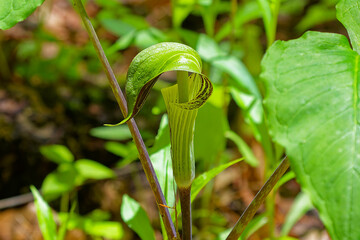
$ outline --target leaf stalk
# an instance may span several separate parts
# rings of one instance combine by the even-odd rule
[[[140,161],[142,165],[147,178],[155,197],[157,205],[165,227],[169,239],[178,239],[177,233],[176,231],[169,212],[167,208],[162,207],[159,205],[167,205],[164,196],[157,178],[152,164],[150,160],[149,155],[146,148],[143,140],[141,136],[138,128],[134,119],[130,119],[127,123],[136,145],[138,150],[139,154]],[[83,22],[95,49],[99,59],[101,62],[117,102],[123,115],[127,117],[127,106],[126,101],[118,83],[110,65],[103,50],[99,40],[83,5],[81,0],[74,0],[74,6],[80,15]]]
[[[226,239],[227,240],[237,240],[241,235],[245,229],[247,225],[253,217],[260,206],[264,201],[275,185],[281,177],[289,167],[289,162],[286,156],[277,168],[260,190],[250,204],[243,213],[239,219]]]

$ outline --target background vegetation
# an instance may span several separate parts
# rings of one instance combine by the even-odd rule
[[[58,221],[69,221],[69,227],[76,229],[67,233],[67,239],[107,238],[112,239],[151,239],[148,234],[136,229],[124,209],[119,213],[122,205],[139,207],[133,198],[145,209],[141,219],[150,219],[149,229],[154,228],[156,238],[161,238],[161,228],[155,202],[137,158],[137,153],[129,132],[125,126],[116,127],[116,130],[103,127],[103,123],[116,123],[123,119],[80,18],[68,0],[47,0],[34,14],[11,29],[0,32],[0,200],[0,235],[0,239],[41,239],[29,186],[33,185],[46,192],[51,206],[60,213],[56,214]],[[286,40],[297,38],[309,29],[346,34],[345,28],[335,19],[335,0],[286,0],[268,9],[261,1],[180,0],[171,2],[159,0],[107,1],[95,0],[86,2],[86,8],[92,20],[108,58],[122,87],[130,61],[139,51],[158,42],[169,41],[183,42],[197,50],[204,62],[204,70],[215,85],[213,96],[199,112],[195,140],[197,173],[202,173],[222,164],[245,156],[245,160],[225,170],[200,193],[193,206],[194,230],[197,239],[223,239],[222,234],[234,224],[274,168],[283,151],[278,145],[273,153],[267,143],[262,112],[258,109],[264,87],[259,78],[261,60],[268,46],[276,39]],[[289,236],[299,239],[329,239],[316,213],[289,171],[284,183],[268,206],[274,211],[273,218],[264,218],[265,206],[259,210],[250,239],[264,239],[269,236]],[[164,146],[159,125],[166,108],[159,90],[175,81],[175,73],[163,74],[136,120],[151,154],[158,153]],[[77,205],[73,207],[74,218],[69,218],[65,212],[70,210],[69,199],[76,199]]]

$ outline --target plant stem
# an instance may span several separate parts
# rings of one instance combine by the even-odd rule
[[[179,103],[184,103],[189,101],[189,87],[188,72],[186,71],[177,71],[177,79],[178,89],[179,99]]]
[[[134,119],[130,119],[127,123],[136,145],[139,153],[139,157],[145,173],[156,200],[160,214],[164,223],[165,228],[169,239],[178,239],[177,234],[168,209],[166,207],[162,207],[161,205],[166,206],[166,201],[157,178],[152,164],[150,160],[149,155]],[[127,114],[127,110],[126,101],[117,81],[100,43],[100,42],[88,16],[82,3],[81,0],[74,0],[74,6],[79,13],[87,31],[96,51],[99,58],[102,64],[107,77],[114,95],[123,115],[126,116]]]
[[[60,212],[68,212],[69,202],[70,197],[70,193],[68,192],[66,193],[65,193],[61,196],[60,207]]]
[[[187,188],[179,188],[180,197],[180,201],[182,214],[182,240],[191,240],[192,238],[192,223],[191,204],[191,186]]]
[[[247,225],[253,217],[260,206],[278,181],[288,168],[289,164],[287,157],[285,157],[277,168],[260,190],[256,195],[250,204],[243,213],[239,219],[226,239],[229,240],[237,240],[241,235]]]

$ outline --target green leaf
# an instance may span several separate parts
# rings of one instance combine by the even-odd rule
[[[0,0],[0,29],[4,29],[2,30],[8,29],[12,27],[17,23],[24,20],[34,12],[36,8],[40,6],[44,1],[45,0],[33,0],[29,1],[19,0]]]
[[[298,32],[303,32],[317,25],[337,19],[336,18],[336,12],[333,6],[329,7],[323,4],[324,3],[320,3],[312,6],[308,9],[306,14],[297,25],[296,28]]]
[[[199,54],[204,61],[210,61],[218,57],[226,55],[226,52],[222,51],[216,42],[211,38],[204,34],[200,34],[198,40],[196,49]]]
[[[235,160],[225,164],[223,164],[208,171],[198,176],[194,181],[192,185],[191,192],[191,201],[193,201],[199,193],[204,186],[211,180],[214,178],[220,173],[227,168],[243,160],[244,159],[238,159],[236,160]]]
[[[105,149],[110,152],[118,156],[123,158],[117,164],[118,167],[122,167],[138,159],[138,154],[136,146],[133,142],[128,142],[127,144],[123,144],[116,142],[106,142],[105,145]]]
[[[41,231],[44,239],[47,240],[56,240],[56,224],[53,217],[51,208],[48,205],[42,198],[40,194],[34,186],[30,187],[32,194],[33,194],[36,208],[37,216],[40,228]]]
[[[223,164],[208,171],[196,177],[192,184],[191,191],[191,201],[192,203],[200,192],[206,185],[208,183],[220,173],[227,168],[243,160],[244,159],[237,159],[235,160],[225,164]],[[178,215],[181,213],[180,204],[179,205],[179,200],[177,205],[176,203],[176,211]]]
[[[168,121],[167,115],[164,115],[161,120],[160,125],[157,136],[155,141],[154,146],[151,151],[157,150],[149,156],[153,164],[157,177],[165,198],[167,205],[171,207],[175,205],[175,193],[177,188],[175,182],[173,174],[172,165],[171,152],[170,145]],[[161,149],[158,147],[162,145]]]
[[[310,199],[307,194],[303,193],[299,193],[295,199],[293,204],[287,215],[281,231],[281,236],[287,236],[291,229],[300,218],[304,216],[307,212],[313,208],[313,206]]]
[[[40,149],[41,154],[43,155],[50,160],[58,164],[64,163],[68,163],[73,162],[74,158],[73,154],[72,154],[68,148],[62,145],[49,145],[47,146],[41,146]]]
[[[103,139],[110,140],[127,140],[132,138],[130,131],[127,126],[123,125],[125,126],[116,126],[112,127],[106,126],[97,127],[90,130],[90,134],[91,136]]]
[[[124,222],[133,230],[137,233],[140,238],[140,239],[149,240],[155,240],[154,230],[153,229],[150,223],[150,221],[148,217],[143,209],[138,202],[131,198],[127,195],[124,195],[123,197],[121,209],[121,216]]]
[[[254,1],[250,1],[242,4],[239,7],[235,15],[234,24],[234,28],[237,29],[241,29],[243,24],[252,20],[254,20],[261,17],[261,12],[258,3]],[[229,21],[224,24],[219,30],[216,34],[215,39],[216,41],[220,41],[226,37],[230,35],[233,30],[231,21]]]
[[[114,178],[115,176],[114,172],[109,168],[95,161],[86,159],[82,159],[75,161],[74,165],[76,169],[83,179],[94,179],[98,180],[103,179]]]
[[[76,185],[76,181],[78,172],[77,171],[73,165],[69,165],[67,164],[65,165],[60,165],[57,170],[47,175],[42,184],[42,185],[41,189],[44,196],[47,200],[51,200],[55,199],[63,194],[72,190]]]
[[[173,5],[172,12],[172,19],[174,27],[177,28],[181,27],[181,25],[182,23],[191,12],[196,2],[196,0],[172,0],[172,7]]]
[[[195,128],[194,151],[196,159],[201,159],[208,166],[212,165],[214,161],[225,148],[226,143],[225,132],[229,128],[227,120],[224,112],[222,107],[216,106],[210,101],[217,96],[215,90],[208,102],[200,109],[199,108],[198,114],[196,119]],[[223,95],[220,96],[223,98]]]
[[[85,233],[95,237],[102,237],[108,239],[121,240],[124,234],[123,229],[121,223],[112,221],[101,221],[93,219],[93,217],[81,216],[74,213],[68,214],[70,213],[59,213],[59,217],[62,223],[68,220],[68,229],[72,230],[73,229],[82,229]]]
[[[349,35],[353,49],[359,53],[360,55],[360,6],[358,0],[341,0],[336,6],[337,10],[336,12],[338,20],[345,26]]]
[[[128,108],[129,112],[128,115],[121,123],[125,122],[136,115],[144,103],[153,85],[154,85],[160,74],[165,73],[163,72],[178,70],[191,72],[201,74],[202,63],[200,58],[196,51],[186,45],[170,42],[165,42],[154,45],[140,52],[133,60],[128,71],[126,85],[126,93],[128,104]]]
[[[352,50],[346,37],[338,34],[308,32],[298,39],[286,42],[278,41],[269,49],[262,62],[263,72],[261,76],[265,82],[267,91],[265,101],[271,132],[275,141],[284,146],[289,157],[292,168],[304,192],[309,195],[315,207],[319,210],[320,216],[333,240],[353,240],[360,239],[360,230],[357,225],[360,220],[360,206],[357,201],[360,197],[360,158],[359,71],[359,55]]]
[[[259,165],[259,161],[258,160],[254,155],[252,151],[245,141],[238,135],[234,132],[230,130],[226,132],[226,137],[234,142],[237,146],[239,150],[244,157],[244,161],[246,161],[249,165],[253,167],[257,167]]]

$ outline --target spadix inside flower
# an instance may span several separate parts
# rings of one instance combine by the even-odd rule
[[[170,135],[171,145],[171,151],[173,167],[173,173],[177,184],[179,188],[186,188],[190,187],[195,176],[194,138],[195,121],[198,110],[206,101],[212,93],[212,85],[206,76],[199,74],[192,74],[189,78],[189,101],[184,103],[179,103],[179,97],[178,86],[176,85],[163,89],[162,92],[165,102],[169,118]]]

